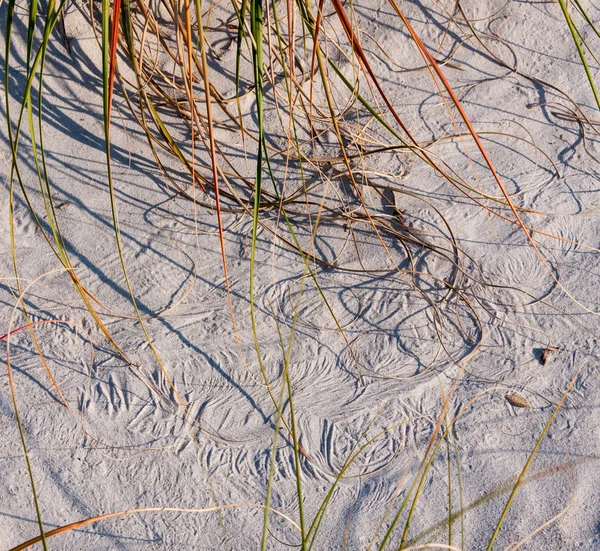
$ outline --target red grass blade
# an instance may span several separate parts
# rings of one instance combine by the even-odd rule
[[[107,123],[110,127],[110,116],[112,105],[114,86],[116,67],[116,56],[118,41],[119,22],[121,7],[121,0],[114,0],[111,29],[110,50],[110,62],[108,88],[108,119]]]

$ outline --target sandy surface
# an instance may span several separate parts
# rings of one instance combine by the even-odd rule
[[[535,234],[543,263],[521,230],[475,204],[414,156],[398,150],[369,156],[353,165],[363,190],[370,212],[412,231],[448,254],[402,243],[387,232],[379,240],[368,224],[322,219],[313,254],[337,268],[313,264],[320,285],[344,329],[345,340],[327,310],[312,279],[305,276],[303,259],[284,243],[291,237],[277,211],[265,211],[263,221],[280,235],[262,229],[257,245],[256,302],[260,349],[275,397],[279,396],[284,365],[277,327],[287,343],[299,293],[303,292],[289,366],[299,444],[305,515],[310,523],[361,434],[380,435],[344,474],[325,515],[313,549],[377,549],[385,532],[377,527],[389,507],[388,525],[414,481],[450,392],[446,422],[458,417],[450,447],[441,446],[424,481],[408,536],[409,544],[448,543],[449,486],[454,518],[452,544],[470,550],[485,549],[518,475],[570,381],[578,375],[508,513],[494,549],[505,549],[530,536],[521,548],[535,550],[600,549],[598,341],[599,282],[598,225],[600,143],[593,128],[570,118],[576,102],[591,119],[597,119],[590,90],[557,2],[485,1],[464,6],[484,42],[480,44],[460,21],[445,31],[452,2],[400,3],[428,46],[450,64],[443,69],[466,108],[515,204],[538,213],[523,213],[525,223],[563,240]],[[135,508],[160,507],[195,509],[243,503],[220,512],[142,512],[96,523],[52,538],[50,549],[232,549],[259,549],[263,510],[270,468],[275,461],[272,507],[299,523],[295,460],[290,435],[282,429],[274,457],[272,452],[276,412],[258,368],[249,315],[249,275],[252,221],[248,213],[224,213],[226,250],[239,346],[231,323],[214,211],[179,196],[157,167],[146,141],[118,93],[115,98],[112,157],[122,243],[132,285],[145,326],[186,409],[182,408],[152,353],[129,300],[113,233],[103,143],[100,55],[83,6],[71,6],[65,21],[71,52],[54,36],[44,78],[44,144],[58,218],[78,277],[106,308],[97,307],[107,329],[134,365],[127,365],[100,331],[36,225],[17,185],[13,213],[18,271],[31,321],[54,320],[36,327],[35,336],[69,409],[63,405],[26,330],[0,342],[0,549],[7,549],[39,533],[9,386],[8,358],[46,530],[90,517]],[[461,141],[421,59],[386,2],[357,2],[356,12],[373,67],[412,133],[422,142],[443,138],[429,150],[491,198],[501,194],[469,138]],[[0,195],[0,336],[26,323],[14,279],[9,228],[10,149],[3,123],[0,142],[5,169]],[[335,211],[357,207],[357,197],[336,166],[327,168],[311,195],[311,224],[306,216],[291,217],[299,238],[307,248],[320,201]],[[21,9],[14,33],[10,105],[15,118],[24,81],[24,17]],[[18,154],[24,183],[45,231],[49,232],[26,130]],[[247,160],[239,134],[220,128],[216,134],[238,169],[253,182],[255,145],[246,142]],[[224,59],[213,75],[224,92],[231,92],[234,51],[217,31],[208,36]],[[272,514],[269,550],[299,544],[299,534],[291,523]],[[270,143],[284,147],[279,114],[267,100],[266,113]],[[274,167],[278,181],[297,187],[300,171],[279,158]],[[461,271],[452,292],[442,282],[455,274],[450,230],[460,247]],[[325,128],[318,155],[337,155],[332,128]],[[164,154],[163,160],[181,186],[190,184],[177,162]],[[398,549],[407,515],[404,511],[386,549]],[[189,153],[189,129],[174,120],[175,136]],[[252,93],[242,105],[249,128],[256,122]],[[368,116],[349,111],[348,124],[367,124]],[[514,407],[505,397],[514,394],[526,400],[524,408]],[[556,347],[544,365],[540,357],[545,347]],[[348,92],[335,92],[340,105]],[[246,66],[243,86],[252,81]],[[494,211],[511,218],[508,208]]]

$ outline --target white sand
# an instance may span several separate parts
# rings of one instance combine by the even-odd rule
[[[494,549],[505,549],[539,529],[521,550],[600,549],[598,342],[599,283],[598,224],[600,144],[593,129],[556,115],[574,109],[567,97],[525,75],[551,83],[570,95],[591,119],[599,119],[588,84],[557,2],[486,1],[464,4],[486,46],[512,66],[517,59],[521,76],[498,64],[471,36],[465,24],[451,26],[437,59],[457,49],[445,72],[479,132],[515,204],[548,214],[524,214],[524,220],[535,228],[568,239],[535,238],[562,287],[558,287],[521,230],[485,212],[418,160],[398,151],[369,157],[355,172],[367,171],[373,184],[395,186],[393,197],[407,224],[433,233],[424,237],[433,245],[448,247],[447,230],[433,207],[443,214],[459,242],[468,278],[459,279],[468,303],[453,296],[436,310],[428,300],[439,300],[446,290],[439,281],[452,274],[450,261],[413,247],[417,271],[440,278],[416,277],[427,294],[417,293],[406,276],[392,273],[390,260],[367,224],[322,223],[315,254],[346,269],[368,269],[378,273],[324,270],[317,277],[351,342],[359,367],[320,299],[312,279],[306,279],[290,367],[299,440],[308,457],[301,458],[305,516],[309,524],[360,435],[374,419],[369,436],[390,428],[348,469],[327,510],[313,549],[367,549],[390,502],[394,516],[415,477],[449,390],[459,378],[448,412],[449,420],[480,393],[455,424],[464,512],[464,548],[485,549],[516,479],[568,383],[581,370],[573,390],[552,425],[507,516]],[[14,220],[19,272],[32,320],[64,320],[37,327],[36,336],[71,412],[61,404],[26,330],[10,338],[10,356],[16,394],[46,530],[98,515],[142,507],[204,508],[237,503],[264,504],[271,460],[276,459],[272,506],[299,523],[293,448],[288,433],[282,430],[275,459],[271,452],[276,414],[258,370],[248,311],[251,217],[225,213],[226,249],[236,321],[247,369],[242,365],[229,314],[214,211],[198,208],[196,232],[192,202],[178,196],[155,165],[145,139],[117,93],[113,121],[113,166],[123,247],[131,281],[143,317],[174,307],[145,325],[181,398],[189,405],[187,421],[152,354],[129,301],[112,229],[103,145],[100,55],[83,6],[70,9],[65,21],[72,54],[55,34],[46,67],[44,137],[50,178],[67,247],[82,283],[113,313],[98,309],[115,341],[139,368],[128,366],[98,329],[31,217],[20,189],[16,189]],[[244,505],[221,512],[147,512],[99,522],[50,539],[51,550],[259,549],[263,511]],[[384,2],[358,2],[360,29],[376,37],[388,60],[365,34],[363,44],[382,83],[417,139],[424,141],[455,133],[444,105],[400,23]],[[287,342],[303,267],[302,258],[264,230],[258,242],[256,291],[261,352],[278,397],[283,363],[272,306]],[[8,549],[39,533],[9,388],[6,339],[0,342],[0,549]],[[421,492],[408,537],[410,544],[448,543],[448,463],[445,443],[437,454]],[[20,307],[11,321],[16,295],[8,226],[10,151],[3,123],[1,149],[6,162],[0,197],[0,335],[25,323]],[[470,140],[465,141],[480,175],[476,181],[461,141],[453,138],[430,148],[474,186],[495,197],[501,194]],[[400,4],[432,51],[439,46],[449,18],[435,2]],[[13,43],[12,116],[23,84],[24,18],[21,9]],[[30,147],[25,138],[18,153],[23,179],[40,217],[45,217]],[[218,136],[249,180],[254,180],[254,146],[249,141],[247,165],[238,135],[219,129]],[[269,550],[299,544],[299,535],[289,522],[271,515]],[[208,37],[223,52],[223,75],[212,74],[223,90],[231,93],[234,49],[216,32]],[[354,206],[357,198],[337,180],[314,190],[316,206],[325,193],[332,207],[340,209],[334,187]],[[396,216],[372,188],[363,190],[373,213]],[[407,270],[406,252],[396,239],[383,235],[394,261]],[[461,509],[455,460],[451,460],[453,512]],[[406,519],[405,511],[386,549],[398,549]],[[305,219],[296,220],[301,242],[308,247],[311,229]],[[505,398],[513,392],[527,399],[532,409],[512,407]],[[289,239],[283,222],[267,211],[263,220]],[[267,127],[274,133],[281,124],[267,101]],[[175,161],[162,157],[183,186],[188,182]],[[559,348],[543,366],[538,356],[547,345]],[[251,94],[245,102],[247,124],[253,126],[254,106]],[[453,523],[453,545],[461,547],[461,519]],[[285,145],[281,134],[269,134],[273,144]],[[286,185],[299,184],[293,166]],[[279,159],[275,174],[282,180],[285,168]],[[190,149],[181,125],[182,148]],[[590,8],[590,15],[600,21],[600,10]],[[482,286],[476,265],[490,284]],[[386,529],[375,538],[375,550]]]

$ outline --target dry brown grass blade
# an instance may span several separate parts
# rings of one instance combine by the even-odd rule
[[[540,257],[546,263],[542,256],[522,220],[496,170],[492,161],[468,116],[458,97],[436,61],[418,35],[404,14],[400,9],[394,0],[388,0],[391,5],[403,22],[414,41],[427,64],[435,73],[442,83],[450,96],[454,105],[459,112],[486,163],[518,223],[535,249]]]
[[[458,97],[436,61],[409,22],[394,0],[387,0],[401,19],[419,50],[427,65],[439,79],[450,96],[475,142],[514,217],[517,225],[521,227],[528,240],[545,266],[549,269],[547,262],[539,250],[531,235],[532,229],[525,225],[519,214],[518,209],[513,203],[493,164],[491,159],[470,120]],[[431,166],[447,179],[448,175],[431,159],[428,153],[422,150],[397,113],[381,86],[370,65],[359,41],[354,32],[350,21],[340,0],[332,0],[333,5],[349,40],[362,65],[370,76],[393,117],[415,146],[419,148],[421,153]],[[488,210],[488,206],[480,205]]]
[[[131,509],[92,517],[66,525],[60,527],[45,533],[46,540],[57,535],[84,527],[93,523],[117,517],[140,513],[163,512],[188,513],[204,513],[217,512],[229,509],[245,507],[264,509],[265,505],[247,502],[224,505],[200,509],[167,507],[155,507]],[[38,543],[42,540],[41,536],[37,536],[18,545],[7,551],[22,551],[29,548]],[[270,512],[278,515],[299,531],[299,526],[287,516],[276,509],[270,508]]]

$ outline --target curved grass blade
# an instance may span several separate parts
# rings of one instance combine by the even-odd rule
[[[539,437],[526,462],[517,481],[514,486],[507,502],[502,512],[485,551],[491,551],[494,543],[497,537],[512,503],[518,491],[524,480],[525,476],[529,469],[543,441],[566,399],[576,382],[585,365],[583,365],[577,372],[568,385],[560,400],[555,407]]]
[[[578,37],[578,31],[574,24],[570,14],[569,13],[565,0],[558,0],[566,22],[576,47],[593,94],[598,108],[600,110],[600,96],[597,89],[588,63],[584,52]],[[595,27],[593,26],[595,31]]]

